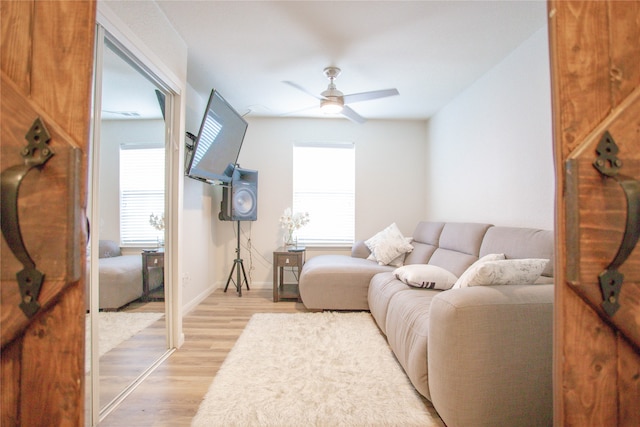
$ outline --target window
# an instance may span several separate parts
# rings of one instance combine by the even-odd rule
[[[296,232],[299,243],[311,246],[341,246],[352,245],[354,240],[355,202],[355,148],[353,143],[333,143],[329,144],[295,144],[293,152],[293,212],[309,212],[310,222]]]
[[[165,182],[164,176],[165,160],[165,151],[163,147],[144,145],[121,145],[120,150],[120,232],[122,245],[155,246],[159,241],[164,239],[164,230],[158,230],[149,223],[151,214],[164,216],[165,200],[164,196]]]

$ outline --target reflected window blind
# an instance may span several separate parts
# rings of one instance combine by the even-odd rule
[[[120,150],[120,227],[121,245],[126,246],[156,246],[159,240],[164,238],[164,230],[156,230],[150,223],[150,214],[163,215],[165,206],[165,177],[164,173],[165,163],[165,152],[163,147],[132,145],[121,145]]]
[[[355,147],[353,143],[341,143],[319,144],[295,144],[293,151],[293,212],[309,212],[310,219],[309,223],[296,232],[298,243],[309,246],[351,246],[354,240],[355,204]]]

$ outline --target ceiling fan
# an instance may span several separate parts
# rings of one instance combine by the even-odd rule
[[[308,91],[304,88],[293,82],[289,81],[284,81],[284,83],[289,85],[319,100],[320,100],[320,107],[322,111],[328,114],[340,114],[353,121],[359,123],[363,123],[367,120],[358,114],[346,104],[348,104],[386,97],[400,94],[397,89],[386,89],[345,95],[337,88],[334,81],[341,73],[341,68],[329,66],[324,69],[324,74],[329,80],[329,84],[326,90],[318,96]]]

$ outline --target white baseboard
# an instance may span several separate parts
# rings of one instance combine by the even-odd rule
[[[196,307],[203,301],[212,293],[218,288],[214,285],[206,289],[193,299],[182,307],[182,315],[183,317],[192,310]]]

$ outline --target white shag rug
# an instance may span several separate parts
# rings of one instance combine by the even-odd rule
[[[254,314],[228,355],[213,381],[192,422],[193,426],[444,426],[435,411],[422,401],[403,371],[369,313],[346,313],[324,312],[318,313],[275,314]]]
[[[164,313],[132,312],[99,312],[98,318],[99,356],[102,356],[111,350],[149,326],[164,316]],[[89,343],[90,335],[90,322],[89,315],[86,316],[86,342]]]

